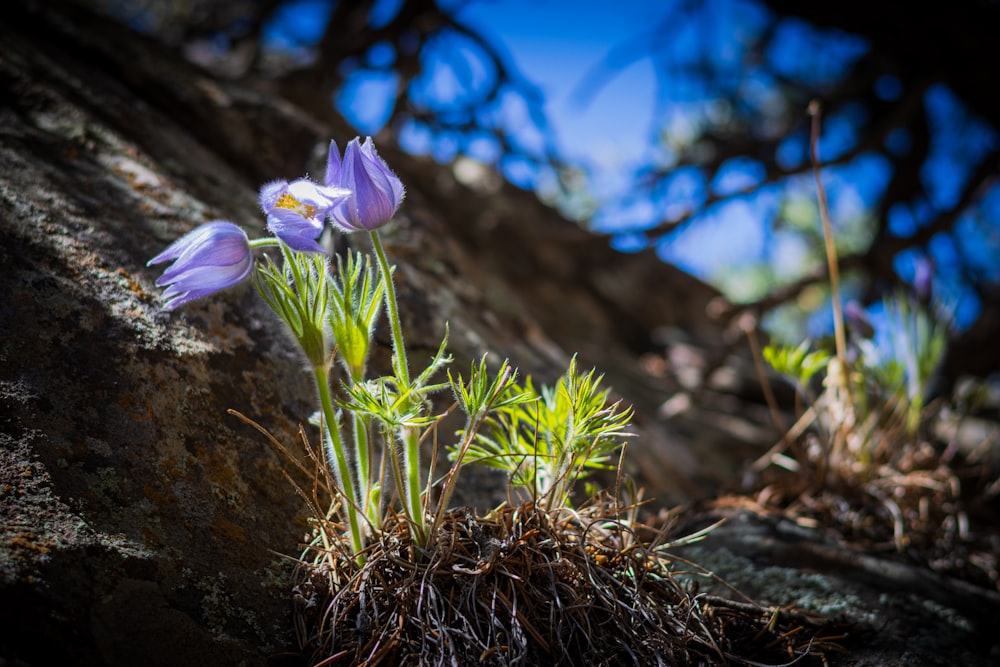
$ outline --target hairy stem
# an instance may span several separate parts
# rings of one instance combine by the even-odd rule
[[[407,513],[410,519],[415,540],[419,544],[423,544],[425,536],[424,531],[424,515],[421,497],[421,491],[419,453],[420,438],[418,430],[414,428],[403,428],[404,448],[404,463],[406,470],[406,498],[405,503],[408,507]]]
[[[322,408],[324,439],[332,456],[332,462],[335,468],[334,472],[344,496],[349,525],[351,542],[354,553],[359,555],[364,546],[361,528],[357,514],[357,505],[355,490],[340,434],[340,426],[333,405],[329,384],[329,372],[327,366],[315,366],[314,371]]]
[[[385,299],[393,341],[394,352],[396,359],[396,371],[403,386],[401,390],[408,389],[410,382],[407,355],[401,328],[396,295],[391,272],[378,232],[374,230],[370,233],[373,246],[375,250],[385,285]]]
[[[400,432],[403,441],[405,474],[397,473],[397,479],[403,478],[405,488],[400,490],[403,507],[411,523],[411,531],[416,542],[421,545],[424,540],[424,517],[421,499],[419,448],[419,434],[415,428],[403,427]],[[374,229],[371,233],[371,238],[385,285],[385,302],[392,335],[395,360],[394,366],[401,393],[411,389],[407,355],[400,322],[397,300],[390,268],[378,233]]]

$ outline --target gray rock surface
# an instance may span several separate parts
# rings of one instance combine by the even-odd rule
[[[710,520],[726,519],[704,541],[671,551],[722,578],[726,584],[682,564],[703,592],[741,600],[743,595],[762,605],[793,608],[843,625],[830,633],[842,632],[845,636],[840,642],[849,652],[827,654],[831,664],[855,667],[885,665],[945,667],[955,665],[988,667],[1000,661],[1000,640],[995,631],[1000,612],[1000,594],[931,571],[925,567],[890,557],[877,557],[848,548],[818,527],[806,528],[782,516],[762,516],[745,511],[724,510]]]

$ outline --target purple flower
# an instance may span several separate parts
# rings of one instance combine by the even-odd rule
[[[261,207],[267,216],[267,228],[290,248],[300,251],[322,253],[323,249],[315,242],[323,230],[325,219],[336,203],[348,196],[348,191],[338,187],[324,187],[305,179],[299,179],[290,183],[286,181],[276,181],[266,184],[261,188],[259,200]]]
[[[925,256],[917,259],[913,281],[914,292],[918,302],[926,305],[930,303],[933,293],[934,272],[935,268],[933,259]]]
[[[862,306],[856,300],[850,300],[844,307],[844,316],[849,328],[857,335],[864,339],[870,339],[874,337],[875,331],[870,318],[868,314]]]
[[[253,257],[250,250],[248,237],[240,227],[228,221],[213,221],[198,227],[177,240],[162,252],[148,262],[147,266],[175,260],[164,272],[156,282],[156,286],[170,285],[161,296],[167,300],[166,308],[171,311],[191,301],[237,284],[249,276],[253,266]]]
[[[401,182],[377,154],[372,140],[369,136],[362,145],[357,137],[347,144],[342,162],[336,142],[331,142],[329,151],[325,181],[326,186],[337,186],[349,189],[352,193],[332,208],[330,215],[335,224],[346,231],[371,231],[383,225],[392,218],[404,198],[404,188]]]

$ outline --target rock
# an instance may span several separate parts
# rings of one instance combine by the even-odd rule
[[[995,632],[996,619],[1000,617],[1000,594],[892,557],[869,555],[844,546],[820,528],[804,527],[785,517],[731,509],[713,513],[702,522],[708,524],[725,519],[704,541],[672,551],[725,580],[725,585],[699,572],[691,576],[704,592],[742,600],[735,590],[761,604],[793,608],[843,624],[837,630],[846,636],[839,642],[848,652],[828,655],[832,664],[847,667],[866,667],[880,665],[933,666],[963,665],[972,667],[994,665],[1000,656],[1000,642]]]
[[[4,617],[0,659],[33,664],[262,664],[294,650],[287,574],[307,529],[303,505],[282,472],[289,466],[260,435],[226,412],[231,407],[258,421],[284,442],[293,443],[297,426],[313,411],[311,381],[279,325],[250,287],[242,286],[173,314],[163,311],[154,282],[162,267],[146,268],[146,260],[197,224],[221,217],[262,232],[255,189],[268,178],[301,176],[306,157],[320,155],[330,137],[349,139],[343,126],[329,126],[267,92],[216,80],[156,44],[76,7],[28,1],[4,4],[0,26],[0,235],[0,337],[0,502],[0,592]],[[635,338],[646,325],[639,313],[608,315],[602,305],[633,271],[684,276],[660,263],[635,264],[535,202],[531,196],[506,186],[483,206],[442,167],[386,149],[384,153],[409,186],[408,204],[386,243],[397,267],[404,322],[417,355],[435,350],[447,320],[451,327],[451,349],[462,365],[488,351],[542,378],[557,376],[578,344],[590,362],[612,367],[611,359],[634,361],[623,347],[603,356],[602,346],[627,326]],[[496,502],[504,493],[495,479],[456,496],[456,502]],[[387,359],[388,335],[382,333],[381,363]],[[709,295],[713,291],[685,276],[681,278]]]

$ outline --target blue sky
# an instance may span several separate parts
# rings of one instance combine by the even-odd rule
[[[457,13],[459,18],[501,44],[520,73],[536,85],[545,97],[545,108],[561,155],[592,170],[591,190],[597,197],[611,199],[625,194],[633,185],[633,172],[654,159],[651,137],[655,135],[657,72],[651,59],[642,54],[654,49],[652,32],[664,20],[666,3],[644,2],[618,2],[610,12],[606,1],[508,0],[470,3]],[[663,257],[706,279],[719,264],[743,261],[749,248],[759,248],[764,240],[752,214],[752,207],[740,201],[725,212],[728,244],[717,243],[719,224],[704,224],[661,248]],[[656,208],[650,201],[641,199],[598,217],[598,229],[625,230],[656,216]],[[596,93],[582,97],[579,93],[593,80],[601,81]],[[685,132],[684,120],[679,114],[674,124],[676,132]],[[681,30],[679,42],[696,38]],[[619,247],[632,247],[628,237],[622,237]],[[608,75],[607,62],[614,63],[615,70]],[[680,42],[673,49],[686,47]],[[635,45],[636,53],[627,53]]]
[[[674,149],[697,135],[699,116],[716,112],[698,79],[683,73],[683,68],[708,57],[716,71],[741,81],[740,95],[763,110],[775,103],[772,74],[766,70],[746,73],[744,47],[762,27],[769,14],[752,0],[702,0],[710,21],[693,21],[677,12],[682,2],[619,2],[613,6],[594,0],[484,0],[441,3],[456,8],[457,18],[496,43],[506,61],[541,93],[553,143],[561,156],[589,170],[588,193],[602,202],[592,223],[600,230],[623,232],[615,241],[621,249],[640,247],[626,231],[696,208],[707,192],[723,193],[758,183],[763,166],[751,160],[735,161],[711,184],[695,170],[675,169],[657,197],[624,197],[635,189],[635,170],[647,164],[669,164]],[[801,179],[711,208],[657,247],[662,257],[744,299],[753,293],[739,294],[745,273],[764,263],[779,275],[801,265],[807,245],[770,227],[789,191],[814,202],[816,192],[810,178]],[[953,205],[970,155],[983,154],[998,138],[977,119],[962,117],[956,100],[941,86],[929,90],[925,104],[940,133],[934,155],[922,174],[930,199],[926,207],[891,212],[893,231],[913,232],[932,217],[933,208]],[[819,32],[796,20],[785,21],[765,58],[781,76],[812,81],[836,80],[866,48],[863,40],[831,31]],[[337,104],[362,133],[374,133],[384,124],[395,81],[392,74],[375,70],[392,62],[392,49],[374,49],[340,94]],[[873,155],[825,172],[834,219],[854,225],[887,184],[887,160]],[[545,192],[545,175],[498,155],[497,145],[486,138],[460,146],[456,140],[409,127],[399,136],[404,148],[448,161],[461,150],[497,165],[513,182]],[[985,271],[997,272],[992,258],[1000,249],[1000,238],[985,244],[936,239],[931,245],[943,290],[959,306],[961,323],[969,324],[978,312],[978,302],[962,290],[956,266],[971,257]],[[450,44],[435,67],[426,94],[445,101],[463,95],[462,75],[473,85],[488,78],[477,59],[460,45]],[[307,44],[320,36],[327,12],[321,0],[291,2],[269,33],[273,45],[288,40]],[[501,108],[489,112],[526,146],[541,146],[545,140],[531,122],[521,100],[506,98]],[[851,148],[858,141],[850,108],[841,115],[825,117],[820,153],[826,159]],[[803,164],[808,153],[801,139],[788,138],[777,153],[780,165]],[[610,58],[616,71],[586,101],[578,95],[582,85]],[[378,2],[372,21],[376,24],[395,13],[399,0]],[[963,239],[973,239],[997,225],[994,221],[972,220]],[[907,280],[920,253],[901,254],[896,269]],[[889,100],[900,93],[889,77],[879,83],[877,94]],[[910,139],[903,134],[890,137],[888,145],[905,154]],[[815,326],[826,327],[826,318],[818,317]],[[665,128],[661,143],[653,140]]]
[[[616,4],[613,11],[609,11],[607,2],[584,0],[571,4],[555,0],[509,0],[502,2],[472,2],[457,14],[460,19],[490,35],[503,45],[517,69],[545,95],[545,110],[552,121],[559,147],[568,158],[606,167],[619,166],[622,162],[635,163],[646,153],[652,119],[655,73],[650,62],[643,60],[616,74],[609,84],[589,104],[574,98],[573,93],[590,70],[598,66],[610,50],[637,35],[639,27],[659,20],[661,11],[651,2],[625,2]]]

